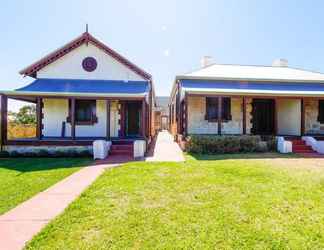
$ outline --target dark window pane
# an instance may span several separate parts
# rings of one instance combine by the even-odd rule
[[[207,97],[206,100],[206,119],[209,120],[214,120],[218,119],[218,98],[216,97]],[[231,99],[227,97],[223,97],[222,100],[222,111],[221,115],[222,120],[231,120]]]
[[[75,113],[76,121],[79,122],[87,122],[91,121],[95,114],[96,105],[96,101],[94,100],[76,100],[75,107]]]
[[[206,99],[206,119],[209,120],[214,120],[218,118],[218,98],[214,98],[208,97]]]

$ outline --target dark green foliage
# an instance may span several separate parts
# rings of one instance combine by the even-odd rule
[[[45,149],[41,149],[37,151],[20,152],[16,151],[14,151],[3,153],[4,156],[2,156],[0,151],[0,158],[3,157],[9,157],[7,156],[14,158],[22,157],[33,158],[33,157],[38,158],[49,158],[53,157],[54,158],[65,157],[70,158],[68,157],[77,158],[84,157],[88,158],[93,156],[89,150],[77,150],[73,149],[65,150],[49,151]]]
[[[272,152],[276,151],[277,141],[276,137],[274,136],[271,137],[270,136],[266,142],[267,142],[268,150],[270,151],[274,151]]]
[[[9,153],[6,151],[0,151],[0,158],[8,158],[9,157]]]
[[[14,123],[19,124],[36,124],[36,109],[35,105],[26,105],[22,107],[21,107],[17,113],[13,112],[10,112],[9,114],[12,118]]]
[[[275,147],[275,139],[270,139],[266,142],[261,141],[261,137],[256,135],[234,136],[236,135],[231,136],[205,135],[193,135],[188,138],[187,151],[191,153],[206,154],[234,153],[240,153],[263,152],[272,151]]]

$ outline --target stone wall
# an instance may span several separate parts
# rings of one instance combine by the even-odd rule
[[[252,124],[252,103],[253,99],[251,98],[246,98],[246,134],[251,134]]]
[[[206,97],[192,97],[192,96],[188,98],[188,134],[218,134],[218,126],[217,122],[210,122],[207,120],[205,120],[206,110]],[[242,98],[231,98],[231,110],[232,120],[227,122],[222,122],[222,134],[242,134]]]

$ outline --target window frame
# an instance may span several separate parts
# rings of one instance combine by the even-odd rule
[[[78,125],[93,125],[98,122],[98,119],[96,115],[97,104],[96,100],[90,99],[76,99],[75,102],[75,113],[74,111],[75,117],[75,124]],[[81,102],[90,102],[91,108],[91,112],[90,119],[88,120],[78,120],[77,117],[78,101],[80,105]],[[71,116],[72,112],[71,108],[71,100],[69,100],[69,115],[67,118],[67,122],[70,123],[71,123]]]
[[[205,120],[208,120],[208,122],[217,122],[218,120],[218,98],[220,97],[206,97],[206,109]],[[229,97],[222,97],[222,101],[221,120],[223,122],[227,122],[232,120],[231,109],[231,98]],[[215,110],[215,115],[214,117],[210,117],[210,111],[208,111],[212,108],[216,109]]]

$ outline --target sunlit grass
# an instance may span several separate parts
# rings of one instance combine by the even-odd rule
[[[324,174],[324,169],[307,167],[312,162],[305,160],[305,164],[296,158],[279,159],[276,153],[264,160],[258,155],[248,157],[237,155],[234,160],[227,156],[219,156],[218,160],[202,157],[187,157],[187,163],[130,163],[122,167],[106,171],[81,197],[71,204],[65,212],[51,223],[29,243],[27,249],[284,249],[317,249],[324,248]]]
[[[49,158],[51,159],[43,158],[12,158],[8,159],[0,159],[0,214],[5,212],[38,193],[42,191],[76,171],[86,164],[90,163],[91,159],[63,158]]]

